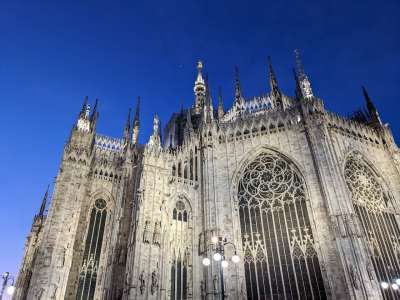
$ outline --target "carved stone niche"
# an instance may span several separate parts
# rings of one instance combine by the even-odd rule
[[[156,221],[155,223],[153,235],[153,244],[160,247],[161,245],[161,221]]]
[[[143,241],[144,243],[148,243],[148,245],[151,241],[150,223],[150,222],[151,221],[147,220],[145,222],[143,234]]]

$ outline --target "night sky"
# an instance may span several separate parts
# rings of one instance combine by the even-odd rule
[[[380,113],[383,121],[390,124],[399,142],[400,16],[400,1],[250,1],[117,1],[64,1],[0,1],[0,123],[2,130],[0,153],[1,208],[0,213],[1,242],[0,253],[0,273],[7,271],[17,274],[23,252],[24,242],[47,185],[53,183],[58,170],[63,148],[86,95],[92,103],[98,97],[100,116],[97,132],[121,138],[128,108],[134,106],[138,95],[142,98],[140,142],[145,143],[151,131],[153,114],[157,112],[160,116],[162,124],[166,124],[171,113],[179,110],[182,104],[187,108],[194,102],[193,85],[196,74],[196,60],[201,59],[204,63],[204,71],[209,73],[211,92],[215,105],[218,86],[221,86],[225,108],[231,107],[234,91],[234,65],[239,67],[244,97],[252,97],[269,91],[267,72],[267,56],[271,56],[280,87],[287,95],[293,95],[295,86],[292,73],[294,62],[293,50],[297,48],[301,50],[306,72],[309,76],[315,95],[323,99],[327,109],[347,115],[364,104],[360,85],[366,86]]]

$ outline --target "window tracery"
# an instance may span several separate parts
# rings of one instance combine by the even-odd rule
[[[106,205],[106,201],[102,199],[97,199],[95,202],[91,211],[90,220],[88,226],[82,265],[80,270],[78,287],[76,299],[79,300],[89,300],[94,299],[98,269],[104,232],[105,223],[107,215]]]
[[[395,213],[390,204],[388,196],[374,171],[372,169],[360,155],[353,154],[348,157],[345,165],[344,172],[345,180],[352,197],[354,208],[363,228],[365,239],[370,253],[373,266],[379,283],[385,282],[391,285],[395,279],[400,278],[399,241],[400,231],[395,218]],[[380,284],[384,299],[397,299],[399,293],[390,288],[384,289]]]
[[[192,233],[189,224],[190,211],[183,201],[178,200],[173,210],[172,215],[170,249],[172,254],[171,261],[170,287],[171,299],[176,300],[187,299],[192,294],[191,289],[191,265],[192,267],[191,259],[192,255],[191,254],[192,244],[191,246]]]
[[[271,151],[260,154],[245,168],[240,179],[238,189],[239,212],[243,246],[245,274],[248,299],[325,299],[326,295],[313,236],[307,210],[305,185],[303,179],[293,164],[285,158],[277,153]]]

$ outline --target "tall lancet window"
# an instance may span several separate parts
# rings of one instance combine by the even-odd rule
[[[278,153],[271,151],[259,155],[245,167],[240,179],[238,189],[239,212],[244,256],[244,263],[247,295],[247,299],[326,299],[326,295],[315,244],[307,209],[307,195],[304,181],[298,170],[293,163]]]
[[[191,266],[191,231],[189,223],[189,211],[184,202],[178,201],[172,213],[172,218],[170,242],[170,250],[172,254],[171,259],[170,289],[171,299],[175,300],[188,299],[188,296],[191,295],[190,286],[189,269]]]
[[[93,299],[96,286],[97,273],[99,265],[101,251],[105,225],[107,213],[105,200],[101,199],[97,199],[94,204],[91,212],[89,224],[86,239],[82,265],[80,270],[79,281],[76,300],[89,300]]]
[[[352,196],[354,208],[362,226],[374,269],[384,297],[386,299],[398,299],[399,295],[399,291],[392,288],[392,284],[400,277],[400,232],[395,217],[395,212],[387,194],[384,190],[377,176],[373,170],[359,154],[353,154],[348,159],[345,165],[344,173],[346,182]],[[371,277],[373,277],[372,270],[368,269]]]

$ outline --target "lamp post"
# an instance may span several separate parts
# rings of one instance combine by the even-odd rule
[[[219,273],[220,277],[221,299],[225,299],[225,293],[223,273],[223,269],[228,267],[229,263],[225,255],[225,247],[229,246],[229,245],[233,246],[234,250],[234,254],[231,258],[232,262],[236,263],[240,262],[240,257],[238,256],[236,246],[232,242],[228,242],[226,238],[214,236],[211,239],[211,244],[208,245],[207,250],[211,249],[213,253],[212,257],[215,261],[220,263],[220,271]],[[207,257],[203,257],[203,265],[207,267],[211,264],[211,259]]]
[[[11,296],[14,292],[15,291],[14,282],[14,278],[9,272],[5,272],[2,276],[3,282],[2,287],[0,293],[0,300],[4,299],[3,298],[4,291],[7,289],[7,294]],[[9,280],[13,280],[12,281],[11,285],[7,287],[9,281]]]

